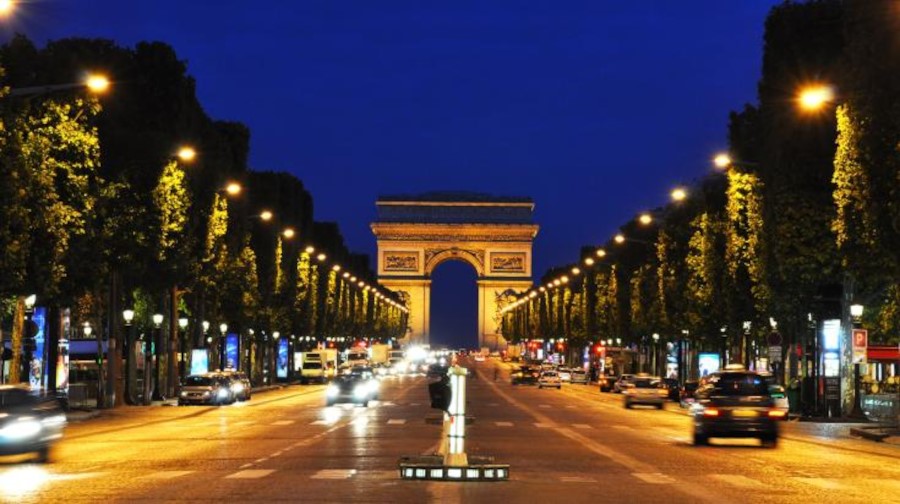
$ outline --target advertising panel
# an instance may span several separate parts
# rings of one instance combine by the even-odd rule
[[[226,335],[225,344],[225,369],[237,369],[239,364],[239,339],[237,333],[230,333]]]
[[[35,331],[34,336],[35,347],[32,353],[32,359],[29,368],[29,383],[32,389],[46,386],[46,378],[43,373],[44,361],[44,349],[46,329],[46,316],[47,310],[43,307],[35,307],[32,316]]]
[[[666,348],[666,378],[678,379],[679,370],[678,361],[678,344],[676,343],[668,342]]]
[[[836,351],[840,350],[840,334],[841,324],[839,319],[830,319],[823,322],[822,336],[823,334],[823,346],[826,351]]]
[[[288,361],[289,343],[286,338],[278,339],[278,349],[276,367],[277,378],[282,379],[286,379],[288,376]]]
[[[194,375],[209,372],[208,349],[193,349],[191,355],[191,363],[190,374]]]
[[[701,378],[718,371],[721,363],[719,354],[715,353],[700,353],[698,356],[698,363],[699,373]]]
[[[68,396],[69,382],[69,341],[66,339],[60,339],[58,346],[58,350],[56,372],[56,379],[57,395],[64,396]]]

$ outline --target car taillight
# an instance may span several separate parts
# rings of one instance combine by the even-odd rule
[[[703,410],[703,416],[715,417],[719,416],[720,413],[718,409],[712,408],[707,408]]]
[[[786,416],[787,412],[782,410],[774,410],[774,409],[768,411],[768,416],[774,418],[783,418]]]

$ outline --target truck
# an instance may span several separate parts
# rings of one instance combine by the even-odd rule
[[[370,365],[383,364],[389,361],[391,349],[391,346],[386,344],[373,344],[370,348]]]
[[[337,368],[337,353],[335,349],[321,349],[312,351],[301,353],[301,358],[300,371],[302,383],[317,382],[324,383],[331,379],[335,376]]]
[[[357,346],[359,347],[354,347],[348,350],[347,355],[347,359],[346,364],[351,367],[356,366],[362,365],[363,366],[368,365],[369,361],[369,357],[368,352],[365,347]]]

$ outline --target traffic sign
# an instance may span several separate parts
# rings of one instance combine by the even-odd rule
[[[779,345],[773,345],[768,347],[769,360],[774,363],[781,362],[782,358],[782,347]]]
[[[852,342],[853,356],[852,360],[854,364],[859,363],[866,363],[867,357],[867,330],[863,329],[853,329],[852,334]]]

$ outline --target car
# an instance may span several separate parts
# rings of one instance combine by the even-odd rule
[[[571,369],[567,367],[558,367],[558,373],[560,377],[561,382],[566,383],[571,383]]]
[[[62,438],[67,421],[66,416],[58,400],[54,398],[40,397],[24,387],[3,384],[0,388],[0,455],[20,455],[35,452],[40,463],[47,463],[51,461],[51,451],[54,444]]]
[[[571,375],[570,382],[573,384],[582,384],[587,385],[589,382],[589,377],[586,371],[582,368],[573,368],[571,371]]]
[[[673,378],[661,378],[661,384],[667,389],[667,395],[666,399],[673,401],[679,401],[680,391],[680,385],[677,379]]]
[[[220,373],[230,380],[230,387],[235,396],[238,401],[246,401],[251,399],[252,393],[252,388],[250,380],[244,372],[231,370],[227,370]]]
[[[551,387],[555,387],[560,390],[561,386],[561,381],[559,376],[558,371],[548,370],[543,372],[542,371],[538,380],[538,388]]]
[[[613,391],[615,382],[619,379],[616,375],[602,373],[598,378],[598,381],[600,392],[609,392]]]
[[[449,369],[446,365],[441,365],[436,363],[428,366],[426,373],[426,377],[436,377],[441,376],[447,374]]]
[[[306,384],[314,381],[324,383],[327,381],[326,368],[320,360],[309,360],[302,363],[301,371],[301,383]]]
[[[359,374],[349,374],[336,377],[329,385],[326,389],[326,406],[332,406],[339,403],[353,403],[363,407],[367,407],[370,401],[377,397],[377,380],[366,378]]]
[[[533,385],[537,384],[540,376],[540,371],[538,367],[523,365],[511,373],[511,385]]]
[[[694,403],[694,394],[699,385],[699,381],[695,380],[688,380],[679,388],[679,403],[682,408],[687,408]]]
[[[787,420],[790,407],[789,404],[789,400],[783,386],[775,384],[770,384],[768,387],[770,395],[773,399],[775,405],[774,407],[784,412],[783,420]]]
[[[626,409],[630,409],[635,405],[649,405],[654,406],[658,409],[662,409],[665,401],[668,395],[668,389],[664,386],[662,381],[659,377],[651,376],[635,376],[631,383],[631,386],[624,389],[622,393],[624,398],[624,405]]]
[[[613,393],[622,393],[623,390],[631,386],[635,377],[635,374],[622,374],[614,383],[612,389]]]
[[[710,438],[758,438],[764,446],[776,447],[779,433],[778,423],[786,416],[786,412],[777,408],[769,390],[766,378],[753,371],[728,369],[708,375],[701,383],[695,393],[695,401],[690,410],[693,421],[693,445],[707,445]]]
[[[183,380],[178,399],[178,405],[201,404],[218,405],[235,403],[235,395],[230,386],[231,380],[220,373],[213,372],[196,375],[189,375]]]

